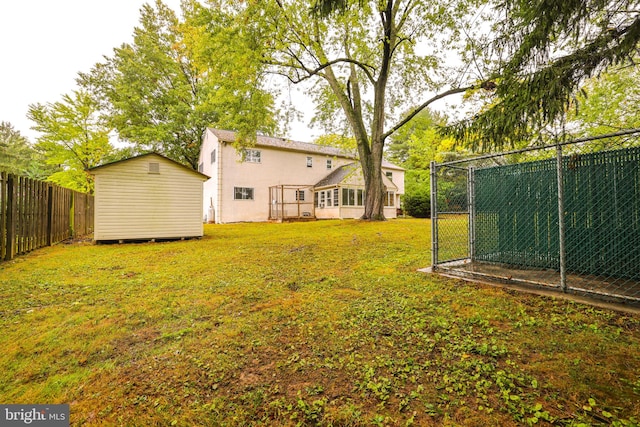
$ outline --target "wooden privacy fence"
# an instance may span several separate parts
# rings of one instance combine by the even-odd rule
[[[81,193],[45,182],[0,172],[0,261],[13,259],[17,255],[23,254],[38,248],[51,245],[69,238],[86,235],[93,231],[94,199],[92,195]]]

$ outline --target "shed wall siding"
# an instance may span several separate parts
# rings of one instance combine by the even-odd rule
[[[201,213],[203,204],[202,179],[174,164],[160,157],[146,157],[126,161],[95,172],[95,227],[94,236],[95,240],[141,239],[194,237],[203,235],[203,229]],[[160,174],[148,174],[148,162],[158,162],[160,166]]]

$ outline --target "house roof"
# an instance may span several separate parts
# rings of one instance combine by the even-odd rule
[[[319,188],[339,185],[341,183],[349,176],[356,172],[361,173],[361,169],[360,165],[354,162],[346,165],[341,166],[333,171],[320,181],[314,185],[315,188]],[[390,180],[384,174],[382,177],[384,185],[388,188],[393,188],[397,190],[399,188]]]
[[[92,172],[101,169],[105,169],[118,164],[132,160],[137,159],[143,158],[149,156],[156,156],[167,161],[183,168],[187,171],[195,174],[199,176],[205,180],[208,180],[210,177],[198,171],[192,169],[174,160],[155,152],[147,153],[123,159],[108,163],[88,169],[88,170]]]
[[[258,135],[255,144],[257,146],[279,148],[284,150],[299,151],[308,153],[321,154],[332,156],[344,157],[353,159],[357,158],[354,154],[339,148],[291,140],[284,138],[266,136],[262,135]],[[233,143],[236,139],[236,132],[232,131],[209,128],[209,130],[220,140],[224,142]]]
[[[278,148],[288,150],[342,157],[357,160],[357,156],[353,153],[337,147],[325,146],[282,138],[258,135],[255,144],[257,146],[261,146]],[[233,131],[208,128],[218,139],[224,142],[233,143],[236,139],[236,132]],[[389,169],[404,170],[404,169],[383,159],[382,166]]]
[[[349,175],[354,172],[357,168],[356,163],[351,163],[339,167],[323,178],[322,180],[315,184],[315,187],[324,187],[329,186],[336,185],[340,183]]]
[[[382,162],[381,166],[388,169],[392,169],[402,171],[406,170],[405,169],[392,163],[388,161],[383,159]]]

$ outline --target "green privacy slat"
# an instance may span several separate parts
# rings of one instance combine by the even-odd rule
[[[563,160],[564,207],[568,272],[618,278],[640,279],[640,147],[614,151],[566,156]],[[559,253],[556,159],[476,169],[474,176],[475,186],[475,260],[535,268],[559,269]]]

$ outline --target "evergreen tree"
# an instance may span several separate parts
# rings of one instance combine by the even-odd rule
[[[493,48],[500,61],[491,81],[485,85],[496,90],[490,106],[480,113],[456,124],[448,130],[459,139],[465,140],[474,146],[486,148],[500,148],[530,139],[531,135],[548,126],[563,122],[586,80],[617,64],[632,64],[640,38],[640,2],[632,0],[535,0],[531,1],[505,0],[496,5],[495,12],[502,17],[496,29],[498,33]]]
[[[22,136],[19,131],[15,130],[9,122],[0,122],[0,171],[2,171],[18,175],[26,175],[31,166],[35,152],[26,137]]]

